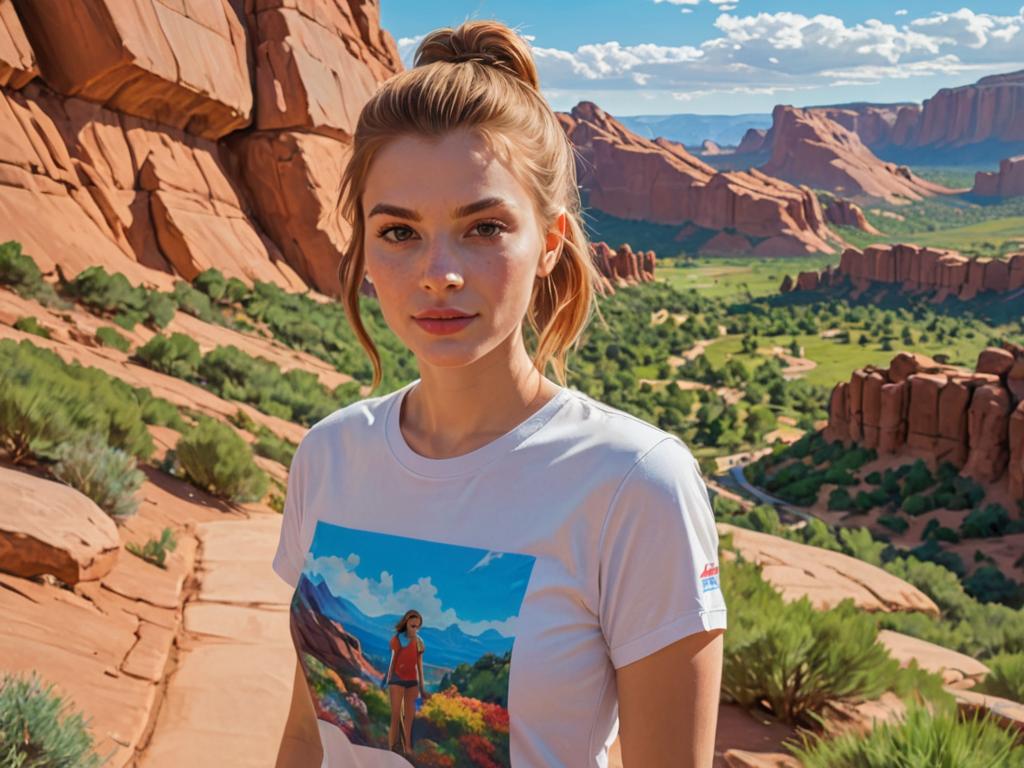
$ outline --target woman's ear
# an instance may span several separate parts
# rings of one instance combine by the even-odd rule
[[[567,226],[567,215],[563,209],[555,218],[545,235],[545,251],[542,255],[539,263],[537,276],[541,278],[546,277],[552,272],[557,262]]]

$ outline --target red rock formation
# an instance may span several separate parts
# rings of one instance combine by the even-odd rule
[[[857,135],[819,113],[781,105],[773,110],[773,123],[765,142],[771,149],[771,159],[760,168],[764,173],[793,182],[831,191],[846,197],[877,198],[889,201],[914,200],[951,191],[941,186],[914,176],[906,167],[880,161],[861,141]]]
[[[603,279],[604,293],[607,295],[614,294],[615,288],[645,282],[653,282],[657,254],[652,250],[634,252],[629,244],[623,243],[614,252],[603,240],[590,244],[590,254]]]
[[[1002,145],[1017,153],[1024,148],[1024,75],[1023,71],[986,77],[973,84],[955,88],[943,88],[921,105],[880,105],[864,104],[817,108],[812,111],[821,113],[859,135],[862,141],[872,149],[935,150],[960,150],[961,157],[965,148]]]
[[[739,144],[736,150],[736,154],[754,154],[763,151],[766,147],[766,140],[768,131],[764,129],[751,128],[746,131]]]
[[[1016,392],[1010,387],[1010,372],[1019,362],[1024,368],[1024,347],[1008,345],[1003,348],[989,348],[980,353],[975,372],[939,363],[925,356],[903,352],[894,357],[888,368],[869,367],[855,371],[848,382],[841,382],[833,389],[829,406],[829,422],[824,434],[827,439],[858,443],[890,454],[905,451],[940,462],[948,461],[979,482],[993,483],[1007,473],[1013,495],[1024,500],[1024,391]]]
[[[561,123],[580,154],[579,182],[587,193],[589,205],[617,217],[673,225],[693,225],[712,230],[729,230],[749,240],[751,253],[765,256],[814,252],[832,252],[835,237],[824,223],[818,199],[810,192],[756,171],[719,173],[675,143],[661,138],[651,142],[629,131],[591,102],[580,102],[570,114],[558,113]]]
[[[715,142],[709,139],[702,141],[701,150],[701,155],[706,156],[715,156],[723,154],[722,148]]]
[[[823,208],[825,218],[828,223],[838,226],[852,227],[871,234],[880,234],[878,230],[868,222],[861,208],[854,203],[844,198],[831,198]]]
[[[0,218],[6,223],[3,239],[18,239],[46,272],[59,263],[68,277],[95,263],[125,274],[131,282],[168,288],[175,275],[190,279],[211,265],[246,282],[263,279],[297,291],[311,285],[328,294],[338,291],[337,265],[347,233],[332,213],[356,115],[376,83],[402,68],[392,37],[380,28],[376,1],[330,0],[313,5],[288,1],[171,3],[154,0],[134,0],[130,14],[111,0],[65,3],[59,0],[0,2]]]
[[[1005,197],[1024,196],[1024,155],[1001,160],[999,171],[995,173],[980,172],[976,173],[975,184],[971,191],[973,195],[985,197]]]
[[[931,293],[934,300],[941,301],[952,295],[966,301],[985,291],[1001,293],[1019,290],[1024,286],[1024,252],[1011,255],[1004,259],[970,258],[951,250],[936,249],[907,244],[879,244],[860,250],[849,248],[842,254],[838,267],[831,267],[820,273],[817,287],[835,285],[848,278],[860,293],[875,284],[896,284],[905,292]]]

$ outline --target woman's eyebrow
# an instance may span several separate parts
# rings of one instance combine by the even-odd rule
[[[386,203],[377,203],[368,214],[367,219],[376,215],[391,215],[396,217],[409,219],[415,221],[421,221],[421,216],[414,211],[398,206]]]
[[[490,208],[508,204],[504,199],[497,197],[488,197],[472,203],[457,207],[452,214],[452,219],[459,219]],[[389,215],[414,221],[421,221],[422,217],[416,211],[388,203],[377,203],[368,214],[367,219],[376,215]]]

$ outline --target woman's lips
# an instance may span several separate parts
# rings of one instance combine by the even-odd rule
[[[474,320],[477,315],[446,319],[432,318],[413,318],[420,327],[427,332],[436,335],[448,335],[456,333],[464,328]]]

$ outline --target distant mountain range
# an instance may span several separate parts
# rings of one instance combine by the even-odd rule
[[[700,146],[704,140],[710,140],[721,146],[737,146],[748,129],[768,129],[772,125],[772,114],[704,115],[684,114],[660,115],[614,116],[619,122],[638,135],[651,139],[662,137],[689,146]]]
[[[386,661],[390,655],[389,643],[401,614],[369,617],[350,602],[333,594],[322,577],[315,575],[303,575],[310,583],[322,613],[341,624],[345,630],[359,639],[364,655],[381,657]],[[500,656],[512,648],[514,638],[504,636],[491,628],[478,636],[467,635],[455,623],[445,629],[424,626],[420,633],[427,648],[425,659],[432,665],[453,668],[460,663],[472,664],[487,652]]]

